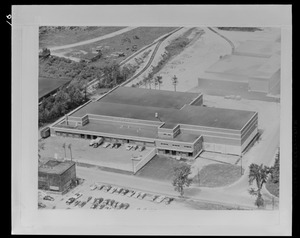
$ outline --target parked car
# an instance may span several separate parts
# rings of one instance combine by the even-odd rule
[[[115,202],[112,207],[115,209],[116,209],[118,204],[119,204],[119,202]]]
[[[40,208],[45,208],[46,206],[46,205],[40,202],[38,204],[39,209]]]
[[[80,205],[78,204],[82,201],[77,200],[76,202],[75,200],[74,206]]]
[[[97,203],[93,203],[90,208],[93,209],[94,209],[99,205]]]
[[[145,151],[145,146],[143,145],[144,146],[139,146],[139,149],[138,149],[141,153],[144,149]]]
[[[84,201],[79,205],[82,209],[83,206],[85,206],[87,202],[85,201]]]
[[[72,198],[70,198],[65,202],[69,205],[72,204],[76,199],[74,197],[70,197]]]
[[[101,185],[97,185],[98,190],[103,190],[101,189],[105,188],[105,184],[99,184]]]
[[[118,149],[121,145],[121,143],[114,143],[113,147],[112,148]]]
[[[115,193],[120,194],[121,193],[123,189],[119,187],[118,186],[115,192]]]
[[[95,140],[94,139],[90,140],[89,145],[89,146],[93,146],[95,142]]]
[[[107,205],[109,203],[110,199],[105,199],[103,202],[103,204]]]
[[[131,206],[127,203],[124,203],[122,207],[124,209],[128,209],[129,206]]]
[[[73,196],[76,200],[77,199],[83,195],[82,193],[77,193]]]
[[[131,190],[125,195],[128,197],[129,197],[133,196],[135,192]]]
[[[132,150],[137,150],[138,149],[138,145],[132,145]]]
[[[111,192],[111,194],[115,192],[117,189],[116,187],[112,187],[109,191],[110,194]]]
[[[54,198],[48,195],[47,194],[44,198],[43,196],[43,200],[55,201],[54,200]]]
[[[127,189],[122,189],[121,193],[120,194],[124,196],[125,195],[130,191]]]
[[[174,199],[175,198],[171,198],[167,197],[167,199],[166,197],[164,201],[166,205],[170,204]]]
[[[102,141],[104,141],[102,137],[97,137],[94,142],[93,147],[96,148],[104,142]]]
[[[88,197],[88,198],[86,202],[88,203],[92,198],[92,196]]]
[[[143,199],[144,199],[147,194],[143,192],[141,192],[138,198],[142,200]]]
[[[123,203],[118,203],[116,207],[117,210],[121,209],[123,207]]]
[[[103,189],[104,192],[108,192],[112,187],[111,185],[106,185]]]
[[[160,197],[156,198],[155,202],[157,203],[161,203],[166,197],[164,196],[158,196]]]
[[[132,149],[133,146],[131,145],[127,145],[126,148],[126,150],[128,150]]]
[[[115,199],[114,201],[113,199],[109,201],[108,204],[108,205],[113,206],[114,202],[115,204]]]
[[[135,198],[138,198],[140,194],[140,192],[135,192],[135,194],[131,197]]]
[[[106,148],[110,146],[110,143],[109,142],[106,142],[103,144],[103,148]]]
[[[94,190],[98,187],[94,184],[90,185],[90,190]]]
[[[150,196],[150,201],[155,201],[155,199],[159,196],[155,195],[151,195],[153,196]]]
[[[102,203],[99,205],[99,209],[103,209],[106,205]]]

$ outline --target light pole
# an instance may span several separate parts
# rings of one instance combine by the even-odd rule
[[[240,156],[241,164],[241,175],[243,175],[243,171],[242,162],[242,156]]]

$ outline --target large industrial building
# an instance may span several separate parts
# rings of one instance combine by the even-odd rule
[[[73,180],[74,183],[76,179],[76,173],[75,162],[69,161],[59,161],[54,159],[50,159],[46,163],[39,166],[38,171],[38,188],[41,189],[53,191],[61,193],[64,193],[70,186]]]
[[[238,46],[232,55],[228,55],[223,57],[217,62],[209,67],[198,79],[198,83],[199,87],[212,83],[220,83],[223,85],[226,81],[230,85],[236,84],[236,86],[243,90],[251,92],[256,92],[268,94],[278,94],[280,87],[280,71],[281,67],[280,56],[280,43],[269,41],[247,41]]]
[[[87,139],[95,138],[99,136],[103,137],[106,141],[114,142],[129,143],[156,147],[157,153],[178,156],[188,159],[193,159],[197,157],[202,150],[213,151],[223,153],[240,155],[254,138],[257,134],[258,118],[258,112],[207,107],[203,106],[203,99],[202,94],[182,92],[176,92],[128,87],[117,87],[116,89],[95,101],[91,101],[75,110],[66,117],[55,123],[51,127],[51,135],[64,136]]]

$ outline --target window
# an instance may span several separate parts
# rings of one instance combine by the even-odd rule
[[[161,143],[161,145],[169,146],[168,145],[167,143]]]
[[[183,146],[186,148],[193,148],[190,146]]]
[[[174,144],[171,146],[179,147],[179,145]]]
[[[191,157],[193,156],[193,153],[188,153],[188,156]]]

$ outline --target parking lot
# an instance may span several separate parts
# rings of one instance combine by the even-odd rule
[[[100,183],[90,183],[86,181],[80,186],[79,186],[65,195],[57,195],[49,193],[47,194],[55,200],[52,201],[43,199],[41,195],[39,198],[39,202],[45,205],[49,209],[99,209],[128,210],[149,210],[172,209],[176,208],[176,200],[173,198],[151,193],[126,187],[126,188],[117,186],[112,184]],[[68,200],[73,197],[77,199],[72,199],[70,204],[67,203]],[[168,204],[165,202],[171,198],[172,201]],[[115,191],[115,188],[119,188],[119,191]],[[47,192],[43,192],[44,196],[48,193]],[[76,197],[76,193],[80,197],[76,198]],[[107,192],[107,190],[110,186],[110,188]],[[126,204],[128,206],[126,209]]]
[[[133,168],[133,163],[131,157],[137,157],[144,156],[150,152],[151,148],[146,148],[142,151],[132,149],[128,150],[126,148],[127,144],[123,144],[118,148],[112,148],[111,145],[107,148],[104,148],[102,143],[99,147],[95,148],[89,145],[90,140],[85,140],[85,139],[65,137],[56,136],[54,137],[49,137],[42,140],[45,144],[45,149],[40,152],[41,157],[47,158],[51,157],[55,157],[55,153],[59,159],[65,157],[65,151],[62,144],[66,143],[66,157],[69,158],[71,157],[70,150],[67,145],[71,144],[71,148],[73,161],[105,167],[127,171],[132,172]]]

